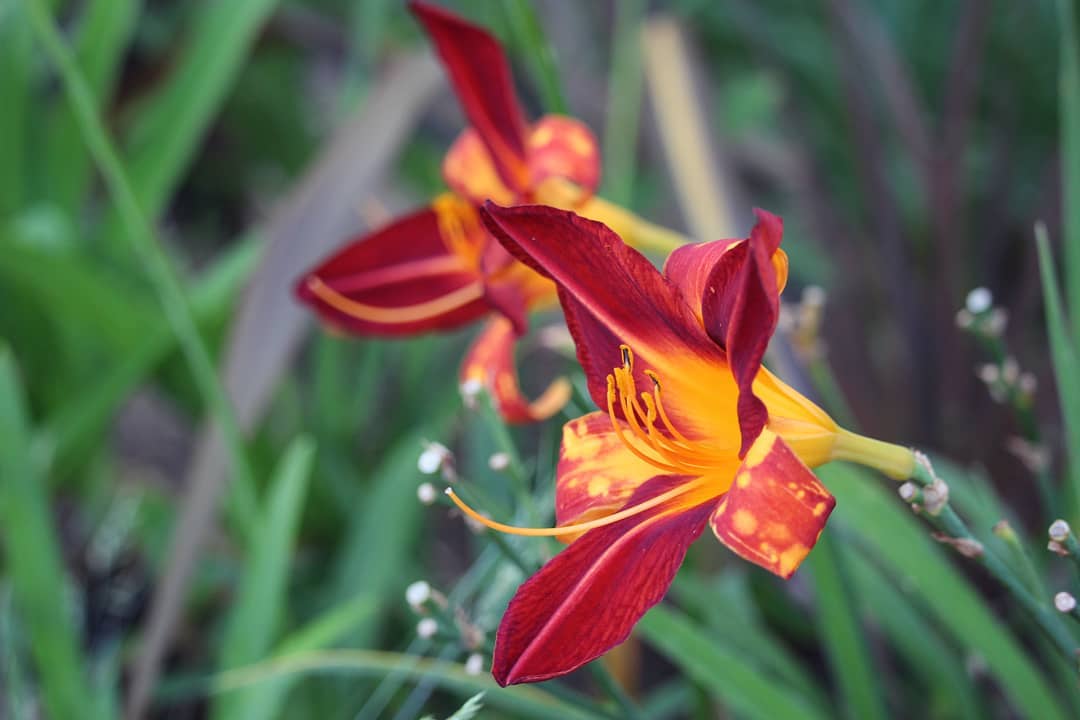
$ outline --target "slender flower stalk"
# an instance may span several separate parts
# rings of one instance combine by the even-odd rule
[[[685,241],[678,234],[644,221],[625,209],[594,196],[601,168],[598,145],[590,130],[575,118],[549,114],[530,124],[515,96],[509,64],[501,46],[487,31],[424,1],[409,5],[432,41],[470,124],[447,151],[441,168],[449,191],[435,198],[429,206],[395,220],[371,234],[357,237],[298,280],[295,293],[328,325],[349,334],[399,337],[454,329],[484,320],[485,326],[465,356],[459,377],[463,386],[481,385],[490,391],[501,414],[511,423],[546,419],[561,409],[572,392],[566,379],[558,378],[532,402],[520,390],[514,358],[515,341],[527,331],[529,313],[556,306],[555,284],[514,259],[488,234],[479,219],[478,208],[489,198],[503,204],[538,202],[574,210],[614,226],[631,242],[648,249],[669,251]]]
[[[515,258],[555,283],[597,411],[565,425],[557,475],[555,528],[517,527],[489,519],[448,491],[450,498],[473,520],[505,534],[557,537],[569,546],[518,589],[497,632],[492,670],[499,684],[540,681],[570,672],[623,641],[642,614],[663,597],[690,544],[709,526],[717,538],[740,556],[786,578],[794,572],[816,542],[836,501],[809,469],[834,459],[861,462],[900,481],[916,471],[913,451],[840,429],[826,413],[762,367],[762,358],[779,316],[779,296],[788,278],[780,218],[762,211],[749,238],[682,246],[670,255],[662,274],[607,227],[562,210],[539,206],[502,208],[488,202],[482,215],[487,228]]]

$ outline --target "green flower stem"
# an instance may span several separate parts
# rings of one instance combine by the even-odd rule
[[[1043,594],[1046,590],[1042,580],[1023,542],[1008,522],[1003,520],[996,525],[993,531],[996,536],[1001,539],[1009,550],[1012,561],[1012,566],[1016,568],[1029,591],[1036,596]]]
[[[1020,430],[1021,437],[1032,446],[1039,448],[1044,447],[1042,435],[1031,398],[1027,396],[1016,387],[1011,387],[1005,400]],[[1048,515],[1052,515],[1058,504],[1058,498],[1054,486],[1054,480],[1049,463],[1045,462],[1033,470],[1039,491],[1043,510]],[[1011,355],[1003,336],[999,333],[980,332],[977,325],[970,329],[998,368],[1002,367]]]
[[[527,475],[523,461],[508,426],[499,413],[495,400],[487,391],[483,389],[476,398],[481,413],[489,431],[493,436],[498,451],[505,453],[509,460],[506,472],[511,479],[517,492],[519,500],[524,500],[528,490],[526,486]]]
[[[136,195],[118,154],[99,117],[91,90],[60,34],[49,10],[41,0],[35,0],[28,5],[37,37],[59,72],[81,132],[123,220],[128,237],[154,287],[166,317],[179,342],[203,400],[222,432],[231,459],[234,480],[231,484],[236,515],[244,531],[257,515],[253,477],[248,464],[239,427],[208,350],[200,334],[185,292]]]
[[[1077,670],[1077,655],[1078,645],[1072,634],[1048,603],[1038,600],[1025,586],[1008,565],[999,558],[974,536],[950,504],[946,502],[936,514],[923,512],[928,522],[949,538],[971,544],[970,548],[978,550],[965,553],[981,565],[1010,591],[1052,642],[1056,645],[1070,666]],[[917,462],[911,480],[926,489],[940,482],[933,472],[927,460]]]

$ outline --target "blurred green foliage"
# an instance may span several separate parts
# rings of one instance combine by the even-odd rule
[[[367,99],[388,57],[421,47],[420,35],[397,2],[143,2],[125,0],[47,3],[118,156],[117,173],[153,226],[150,234],[199,333],[179,337],[160,306],[160,290],[86,141],[87,128],[20,0],[0,0],[0,647],[0,717],[116,717],[123,704],[121,676],[139,648],[146,607],[174,537],[191,437],[214,412],[186,346],[194,344],[216,360],[244,286],[258,270],[258,225],[299,178],[328,134]],[[495,11],[455,4],[507,42],[530,111],[567,109],[603,131],[607,193],[644,213],[671,220],[670,184],[642,108],[640,25],[661,12],[679,18],[701,52],[702,110],[725,145],[725,162],[745,200],[785,214],[795,287],[823,283],[833,299],[824,338],[839,391],[869,432],[989,466],[990,474],[944,464],[957,506],[981,534],[1005,516],[1019,529],[1045,598],[1076,580],[1042,550],[1047,511],[1038,505],[1032,473],[1003,449],[1016,421],[970,374],[979,352],[954,327],[953,317],[972,285],[987,284],[1015,319],[1007,339],[1043,383],[1035,414],[1049,439],[1058,512],[1080,522],[1077,359],[1080,330],[1080,81],[1076,4],[876,1],[533,4],[506,0]],[[549,521],[559,418],[537,428],[506,429],[485,411],[462,408],[455,379],[466,333],[401,341],[347,340],[319,331],[275,389],[269,410],[241,449],[253,476],[246,521],[234,514],[214,530],[185,596],[185,614],[151,713],[171,717],[444,717],[483,690],[481,717],[619,717],[620,709],[588,675],[506,691],[463,667],[470,652],[488,660],[493,629],[523,573],[505,554],[532,568],[558,550],[555,544],[474,535],[441,507],[418,503],[416,458],[425,439],[453,446],[465,485],[499,516],[533,524]],[[998,587],[935,541],[882,480],[844,466],[820,473],[840,501],[826,542],[786,585],[699,543],[665,605],[646,616],[634,640],[645,647],[642,672],[623,678],[647,717],[1077,717],[1076,667],[1063,662]],[[420,202],[439,187],[440,156],[462,123],[443,103],[428,114],[385,183],[385,196]],[[485,634],[474,649],[452,632],[420,639],[402,592],[415,579],[426,579]],[[512,477],[488,467],[492,452],[519,454]],[[1030,232],[1037,217],[1049,224],[1039,267]]]

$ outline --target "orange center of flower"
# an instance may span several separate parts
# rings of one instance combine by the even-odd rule
[[[633,371],[634,359],[632,351],[627,345],[620,345],[623,363],[607,376],[607,408],[614,433],[635,456],[659,469],[676,474],[702,475],[730,460],[730,453],[725,454],[689,439],[675,427],[664,407],[660,379],[651,369],[644,372],[653,384],[653,392],[637,392]],[[616,407],[621,409],[625,423],[616,415]]]

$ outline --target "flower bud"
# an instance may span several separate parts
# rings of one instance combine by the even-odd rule
[[[488,463],[490,469],[494,471],[501,471],[506,469],[510,463],[510,458],[508,454],[504,452],[498,452],[490,456]]]
[[[424,448],[419,457],[417,465],[420,472],[424,474],[430,475],[439,471],[451,456],[449,449],[437,442],[425,443]]]
[[[991,308],[993,303],[993,299],[991,291],[984,287],[977,287],[969,292],[965,301],[965,307],[967,311],[974,315],[982,314]]]
[[[431,505],[437,500],[438,492],[432,483],[422,483],[417,488],[417,499],[424,505]]]
[[[430,584],[425,581],[421,580],[413,583],[408,586],[405,593],[405,597],[408,604],[415,609],[418,609],[431,598],[432,590]]]
[[[1070,593],[1062,591],[1058,593],[1054,596],[1054,603],[1055,607],[1059,612],[1066,613],[1072,612],[1076,608],[1077,602],[1075,597]]]
[[[438,630],[438,624],[435,619],[428,617],[426,618],[422,618],[417,624],[416,630],[417,636],[423,639],[428,639],[434,636]]]
[[[467,675],[480,675],[483,671],[483,666],[484,660],[482,655],[478,653],[471,653],[468,657],[463,667]]]
[[[1071,529],[1068,523],[1062,519],[1057,519],[1048,527],[1048,535],[1050,539],[1056,542],[1061,543],[1066,541],[1071,533]]]

